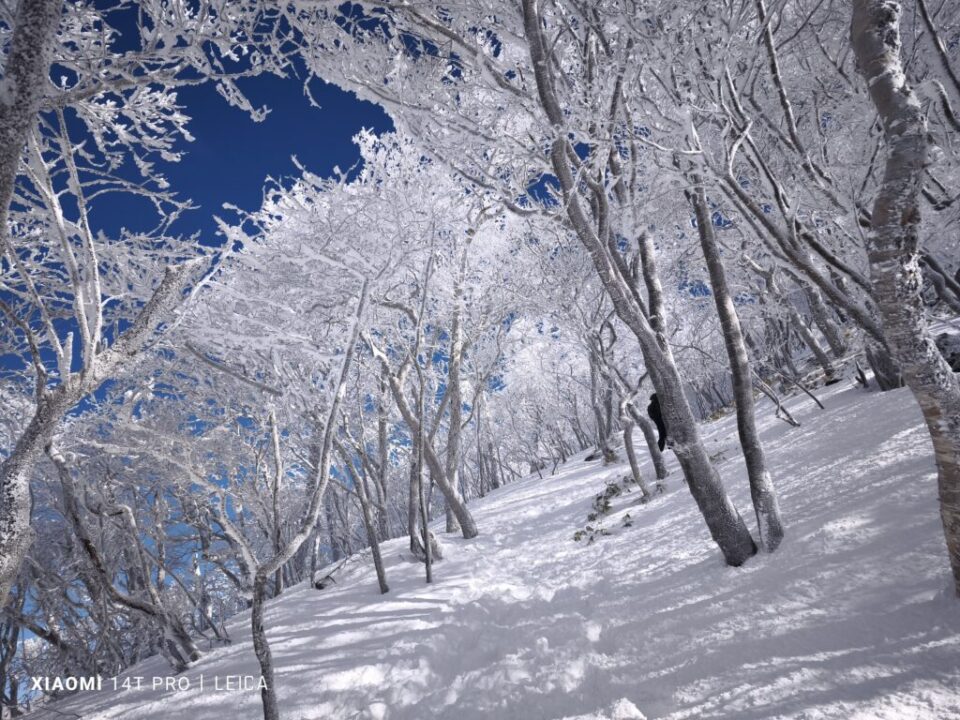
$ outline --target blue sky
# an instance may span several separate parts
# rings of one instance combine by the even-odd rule
[[[188,127],[196,140],[181,146],[186,152],[182,161],[164,168],[171,185],[181,197],[191,198],[199,208],[185,215],[172,230],[187,235],[200,230],[203,244],[215,244],[213,215],[224,215],[223,204],[230,203],[247,210],[255,210],[260,206],[262,185],[268,176],[289,178],[299,174],[292,156],[313,173],[327,176],[335,166],[348,169],[360,157],[350,138],[364,127],[380,132],[392,129],[392,124],[380,108],[318,80],[311,82],[311,93],[321,107],[312,107],[303,92],[301,79],[263,76],[239,81],[255,107],[266,106],[272,110],[264,121],[256,123],[246,113],[229,105],[210,84],[179,89],[178,98],[187,115],[193,119]],[[138,228],[143,226],[137,217],[143,206],[102,203],[94,218],[96,224],[112,234],[122,226]]]
[[[291,156],[313,173],[327,176],[335,166],[348,168],[360,157],[350,139],[365,126],[379,132],[392,129],[392,124],[382,110],[319,80],[311,81],[310,93],[320,107],[313,107],[304,94],[301,79],[264,76],[237,81],[255,108],[267,107],[272,111],[260,124],[219,96],[213,83],[179,88],[177,94],[180,105],[192,120],[188,127],[195,140],[178,148],[186,153],[181,163],[162,166],[171,185],[181,198],[189,198],[200,208],[185,215],[171,231],[187,235],[200,231],[203,244],[216,245],[214,215],[223,214],[222,205],[227,202],[248,211],[259,208],[265,178],[289,178],[299,173]],[[145,229],[155,226],[156,217],[142,218],[145,207],[139,201],[102,203],[93,209],[92,222],[112,236],[122,227]],[[95,4],[107,12],[106,21],[119,31],[114,49],[119,52],[136,50],[140,39],[136,27],[136,4],[118,4],[113,0],[95,0]]]
[[[312,172],[325,177],[337,166],[346,170],[358,160],[359,152],[350,139],[364,127],[379,132],[392,130],[392,123],[380,108],[317,79],[310,84],[311,95],[320,108],[311,105],[304,93],[301,79],[265,75],[237,81],[255,108],[266,107],[271,110],[264,121],[255,122],[248,114],[228,104],[212,83],[180,88],[177,93],[179,103],[191,120],[188,127],[194,141],[181,143],[182,159],[179,163],[157,162],[180,199],[188,198],[199,208],[185,213],[169,231],[186,237],[199,232],[202,245],[219,245],[223,239],[216,236],[215,214],[230,220],[235,216],[222,208],[225,202],[253,212],[260,207],[264,182],[269,177],[291,179],[300,173],[292,158]],[[91,205],[91,221],[95,231],[102,230],[109,236],[118,237],[121,227],[142,231],[156,226],[158,220],[151,206],[139,197],[106,195]],[[0,355],[0,370],[21,366],[22,359]],[[65,320],[64,334],[74,328]],[[76,348],[76,363],[79,367],[80,346]]]

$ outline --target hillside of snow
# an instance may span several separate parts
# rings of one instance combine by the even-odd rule
[[[806,397],[792,398],[788,407],[803,426],[794,429],[775,418],[767,400],[758,406],[766,448],[779,492],[788,537],[776,555],[756,557],[740,570],[724,566],[674,462],[665,494],[642,506],[636,489],[617,498],[602,526],[610,532],[591,543],[573,541],[598,493],[628,472],[625,462],[607,467],[577,457],[554,475],[520,481],[472,503],[481,536],[471,542],[442,534],[445,559],[435,566],[435,585],[424,585],[422,566],[406,559],[406,538],[383,544],[391,593],[380,596],[368,555],[349,563],[328,590],[294,587],[270,606],[267,618],[284,718],[291,720],[379,719],[614,720],[703,718],[888,720],[960,718],[960,603],[952,595],[937,506],[932,450],[908,390],[878,394],[840,385],[821,395],[827,410],[820,410]],[[190,689],[153,691],[150,678],[170,675],[163,661],[156,657],[126,674],[145,677],[145,689],[81,694],[29,715],[30,719],[139,720],[255,720],[261,713],[257,690],[212,689],[213,678],[259,674],[244,614],[229,625],[234,644],[209,651],[179,682]],[[728,489],[746,518],[751,505],[732,416],[702,427]]]

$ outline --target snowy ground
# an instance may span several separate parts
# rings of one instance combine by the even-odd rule
[[[773,418],[766,400],[761,406],[763,436],[780,492],[788,536],[778,554],[754,558],[741,570],[724,567],[674,463],[666,494],[647,506],[635,505],[640,493],[626,494],[604,524],[612,533],[589,545],[572,541],[573,532],[585,525],[593,496],[626,468],[573,461],[552,477],[518,482],[472,505],[482,536],[470,542],[444,535],[445,560],[437,565],[435,586],[423,585],[422,567],[402,560],[405,539],[384,545],[391,592],[381,598],[369,563],[354,563],[328,591],[294,588],[272,605],[267,617],[284,719],[620,720],[682,718],[897,720],[960,718],[960,602],[952,598],[937,507],[933,461],[917,409],[906,390],[877,395],[840,385],[823,396],[827,409],[821,412],[806,398],[792,399],[790,409],[803,424],[796,430]],[[212,651],[184,676],[193,689],[176,692],[107,690],[72,698],[29,718],[253,720],[260,715],[258,692],[212,691],[213,676],[258,673],[243,615],[230,626],[234,645]],[[748,490],[731,417],[703,428],[712,452],[725,450],[719,469],[742,512],[749,516]],[[155,658],[128,673],[149,678],[169,673]],[[624,512],[631,513],[633,527],[621,527]]]

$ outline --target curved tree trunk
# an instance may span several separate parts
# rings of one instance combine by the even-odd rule
[[[445,532],[450,533],[459,533],[462,529],[455,513],[448,502],[445,507]],[[455,482],[450,484],[456,494],[459,502],[464,502],[463,495],[459,488],[459,468],[454,475]]]
[[[4,602],[15,581],[20,565],[32,542],[33,532],[30,526],[31,513],[30,473],[45,447],[51,440],[57,424],[69,405],[63,400],[63,393],[55,391],[56,395],[41,397],[33,417],[14,447],[10,455],[0,463],[0,608]]]
[[[30,129],[35,122],[48,80],[51,58],[62,11],[62,0],[21,0],[18,4],[10,52],[4,68],[8,94],[0,100],[0,234],[0,255],[6,243],[9,211],[21,157]],[[34,417],[8,457],[0,465],[0,608],[4,605],[22,561],[31,543],[29,473],[66,409],[45,406],[46,399],[40,397]]]
[[[8,92],[0,102],[0,226],[6,231],[9,211],[22,152],[31,128],[37,116],[49,80],[48,75],[64,0],[20,0],[14,21],[12,44],[4,69]]]
[[[873,292],[882,317],[887,340],[921,409],[931,437],[937,466],[941,515],[956,593],[960,596],[960,382],[936,347],[927,329],[921,294],[922,280],[919,259],[920,199],[924,171],[929,161],[929,142],[926,121],[918,99],[906,80],[900,57],[900,3],[892,0],[854,0],[851,27],[851,40],[858,63],[884,127],[888,156],[881,186],[873,208],[871,229],[866,239]]]

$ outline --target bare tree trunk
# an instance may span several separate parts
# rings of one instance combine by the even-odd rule
[[[649,500],[652,496],[648,487],[644,479],[636,456],[636,452],[633,443],[633,436],[634,424],[633,420],[624,413],[622,418],[624,443],[633,479],[640,489],[644,501]]]
[[[347,451],[338,441],[337,448],[346,471],[352,480],[355,491],[361,506],[361,514],[377,577],[379,587],[381,594],[386,594],[389,590],[381,555],[375,519],[373,514],[368,490],[366,473],[364,469],[356,470]]]
[[[335,501],[335,497],[332,493],[324,504],[324,512],[330,548],[330,558],[333,563],[339,560],[343,557],[343,551],[339,540],[336,535],[336,518],[334,505]]]
[[[432,569],[433,567],[433,545],[431,535],[429,528],[429,521],[426,496],[424,488],[423,467],[422,456],[418,463],[420,469],[417,480],[418,502],[420,521],[422,550],[424,554],[425,572],[425,580],[427,584],[432,583],[433,577]]]
[[[566,117],[558,101],[550,70],[551,59],[543,31],[537,0],[523,0],[524,27],[541,106],[556,133],[550,151],[550,162],[559,182],[569,225],[587,251],[618,315],[637,337],[655,388],[660,398],[665,421],[671,430],[673,448],[695,499],[714,540],[720,548],[727,563],[732,566],[740,566],[756,553],[756,546],[742,517],[728,497],[716,470],[710,461],[683,389],[683,383],[663,333],[657,333],[644,313],[639,296],[610,255],[605,241],[595,231],[581,206],[580,191],[570,166],[571,158],[576,156],[565,132]],[[651,262],[644,269],[656,282],[656,272]],[[652,318],[662,311],[661,307],[650,311]],[[596,195],[598,202],[604,199],[600,193]]]
[[[887,391],[903,387],[904,381],[901,368],[891,354],[886,348],[867,339],[865,343],[865,352],[868,363],[873,371],[876,382],[881,391]]]
[[[596,444],[598,450],[606,459],[609,443],[609,435],[602,406],[600,383],[600,375],[594,353],[591,348],[589,355],[591,398],[591,407],[594,415]]]
[[[426,437],[422,437],[417,446],[418,453],[417,464],[418,470],[417,483],[418,501],[420,517],[420,524],[422,532],[421,538],[425,567],[425,580],[428,584],[432,583],[433,577],[432,571],[433,565],[433,550],[431,534],[429,528],[429,521],[428,504],[424,489],[424,455],[425,445],[428,441]],[[417,401],[420,409],[425,407],[424,384],[421,379]]]
[[[748,257],[747,262],[750,266],[765,282],[767,290],[777,303],[777,307],[786,311],[796,332],[811,351],[824,373],[827,384],[836,382],[836,369],[831,359],[804,321],[800,314],[790,299],[782,290],[777,281],[774,269],[765,269]],[[761,302],[765,304],[764,296],[761,294]]]
[[[644,436],[656,473],[657,481],[662,481],[669,475],[663,455],[659,448],[656,435],[650,422],[638,412],[632,403],[627,407],[631,417],[640,428]]]
[[[463,401],[462,397],[461,372],[464,350],[462,323],[463,284],[472,231],[468,235],[461,253],[458,273],[456,277],[454,289],[454,307],[450,331],[450,348],[446,391],[450,396],[445,470],[448,481],[461,502],[465,499],[459,488],[459,479]],[[461,528],[452,507],[447,503],[446,512],[446,532],[451,533],[461,532]]]
[[[817,289],[808,283],[803,282],[801,286],[804,291],[813,320],[823,335],[834,356],[839,359],[845,356],[848,350],[846,342],[838,325],[831,316],[830,310],[825,303],[821,294]]]
[[[417,545],[417,520],[419,513],[419,477],[422,472],[420,464],[421,458],[418,444],[420,439],[415,435],[411,454],[407,504],[407,531],[410,543],[410,550],[415,553]]]
[[[697,173],[691,173],[694,187],[689,193],[695,211],[701,247],[708,270],[731,372],[732,385],[736,407],[738,433],[745,460],[752,499],[758,523],[761,544],[767,552],[774,552],[782,541],[784,533],[776,493],[766,462],[764,451],[757,432],[752,384],[752,373],[740,323],[727,282],[702,179]]]
[[[487,453],[489,464],[491,485],[493,489],[498,489],[505,483],[502,478],[500,469],[502,466],[499,456],[499,452],[495,453],[494,448],[492,443],[488,443],[487,447],[488,449]]]
[[[264,720],[280,720],[279,709],[274,684],[274,674],[272,654],[266,634],[264,624],[264,608],[266,597],[267,576],[259,572],[254,579],[251,618],[252,637],[255,653],[261,669],[261,675],[265,681],[264,685],[261,689],[261,697]]]
[[[450,533],[457,533],[461,532],[461,528],[452,507],[447,503],[445,506],[445,532]],[[463,495],[457,487],[456,485],[452,485],[453,488],[461,502],[463,501]],[[456,474],[456,478],[459,479],[459,468]]]
[[[269,419],[274,466],[274,473],[271,483],[271,503],[273,543],[273,554],[279,554],[282,549],[282,538],[279,501],[280,490],[284,469],[281,454],[279,437],[275,414],[272,410]],[[279,596],[283,590],[283,575],[282,568],[278,568],[275,574],[273,590],[274,596]]]
[[[371,508],[364,478],[360,478],[356,484],[369,545],[370,547],[381,594],[386,594],[389,590],[381,555],[375,522]]]
[[[381,357],[384,372],[388,374],[391,389],[396,403],[411,433],[416,436],[415,442],[420,443],[425,461],[437,485],[443,494],[446,501],[459,522],[462,536],[466,539],[470,539],[478,535],[478,530],[472,516],[454,488],[450,485],[443,466],[424,432],[421,424],[411,410],[398,380],[390,371],[386,363],[385,357]]]
[[[387,429],[387,411],[386,406],[389,389],[385,380],[381,377],[380,386],[380,396],[378,404],[377,434],[378,439],[377,474],[375,480],[377,493],[378,519],[381,539],[385,540],[391,537],[391,527],[387,501],[387,484],[389,457],[389,445]]]
[[[888,342],[922,411],[933,445],[937,467],[941,515],[956,594],[960,597],[960,383],[937,348],[927,329],[921,294],[922,281],[919,261],[920,197],[924,172],[929,160],[929,142],[926,121],[918,99],[906,80],[900,57],[900,3],[893,0],[854,0],[850,37],[859,66],[884,127],[888,156],[880,190],[873,207],[871,229],[866,238],[872,288],[881,314]]]
[[[63,393],[40,397],[33,417],[14,447],[12,452],[0,465],[0,607],[4,602],[15,580],[20,565],[28,550],[33,538],[33,532],[30,526],[31,514],[30,472],[51,439],[57,424],[69,405]]]
[[[797,333],[811,351],[817,363],[823,371],[827,385],[837,380],[836,375],[836,370],[831,359],[810,330],[803,321],[796,309],[791,306],[789,309],[789,313],[792,324]]]
[[[23,149],[32,126],[35,121],[49,81],[48,74],[62,12],[62,0],[20,0],[17,6],[10,52],[3,70],[9,94],[0,101],[0,226],[6,234],[9,209]]]
[[[9,211],[22,153],[31,128],[36,119],[48,80],[48,75],[62,10],[62,0],[22,0],[18,3],[10,52],[3,70],[8,93],[0,102],[0,255],[6,245]],[[34,417],[8,457],[0,465],[0,608],[4,605],[22,561],[31,543],[29,474],[68,405],[56,406],[56,402],[40,397]]]
[[[482,394],[480,394],[477,399],[475,428],[476,432],[476,451],[478,479],[478,493],[480,497],[485,497],[488,491],[489,482],[487,468],[487,459],[485,458],[482,446],[481,430],[482,420]]]
[[[264,720],[279,720],[279,714],[271,652],[263,621],[267,579],[293,557],[310,537],[316,525],[323,507],[323,501],[329,482],[334,433],[346,387],[347,379],[353,360],[360,335],[360,328],[368,296],[368,282],[363,281],[353,326],[340,368],[338,381],[324,422],[317,427],[322,427],[322,434],[319,442],[314,442],[311,452],[312,478],[308,507],[301,519],[300,526],[280,553],[256,570],[252,585],[253,591],[251,619],[251,632],[264,683],[261,693]]]

